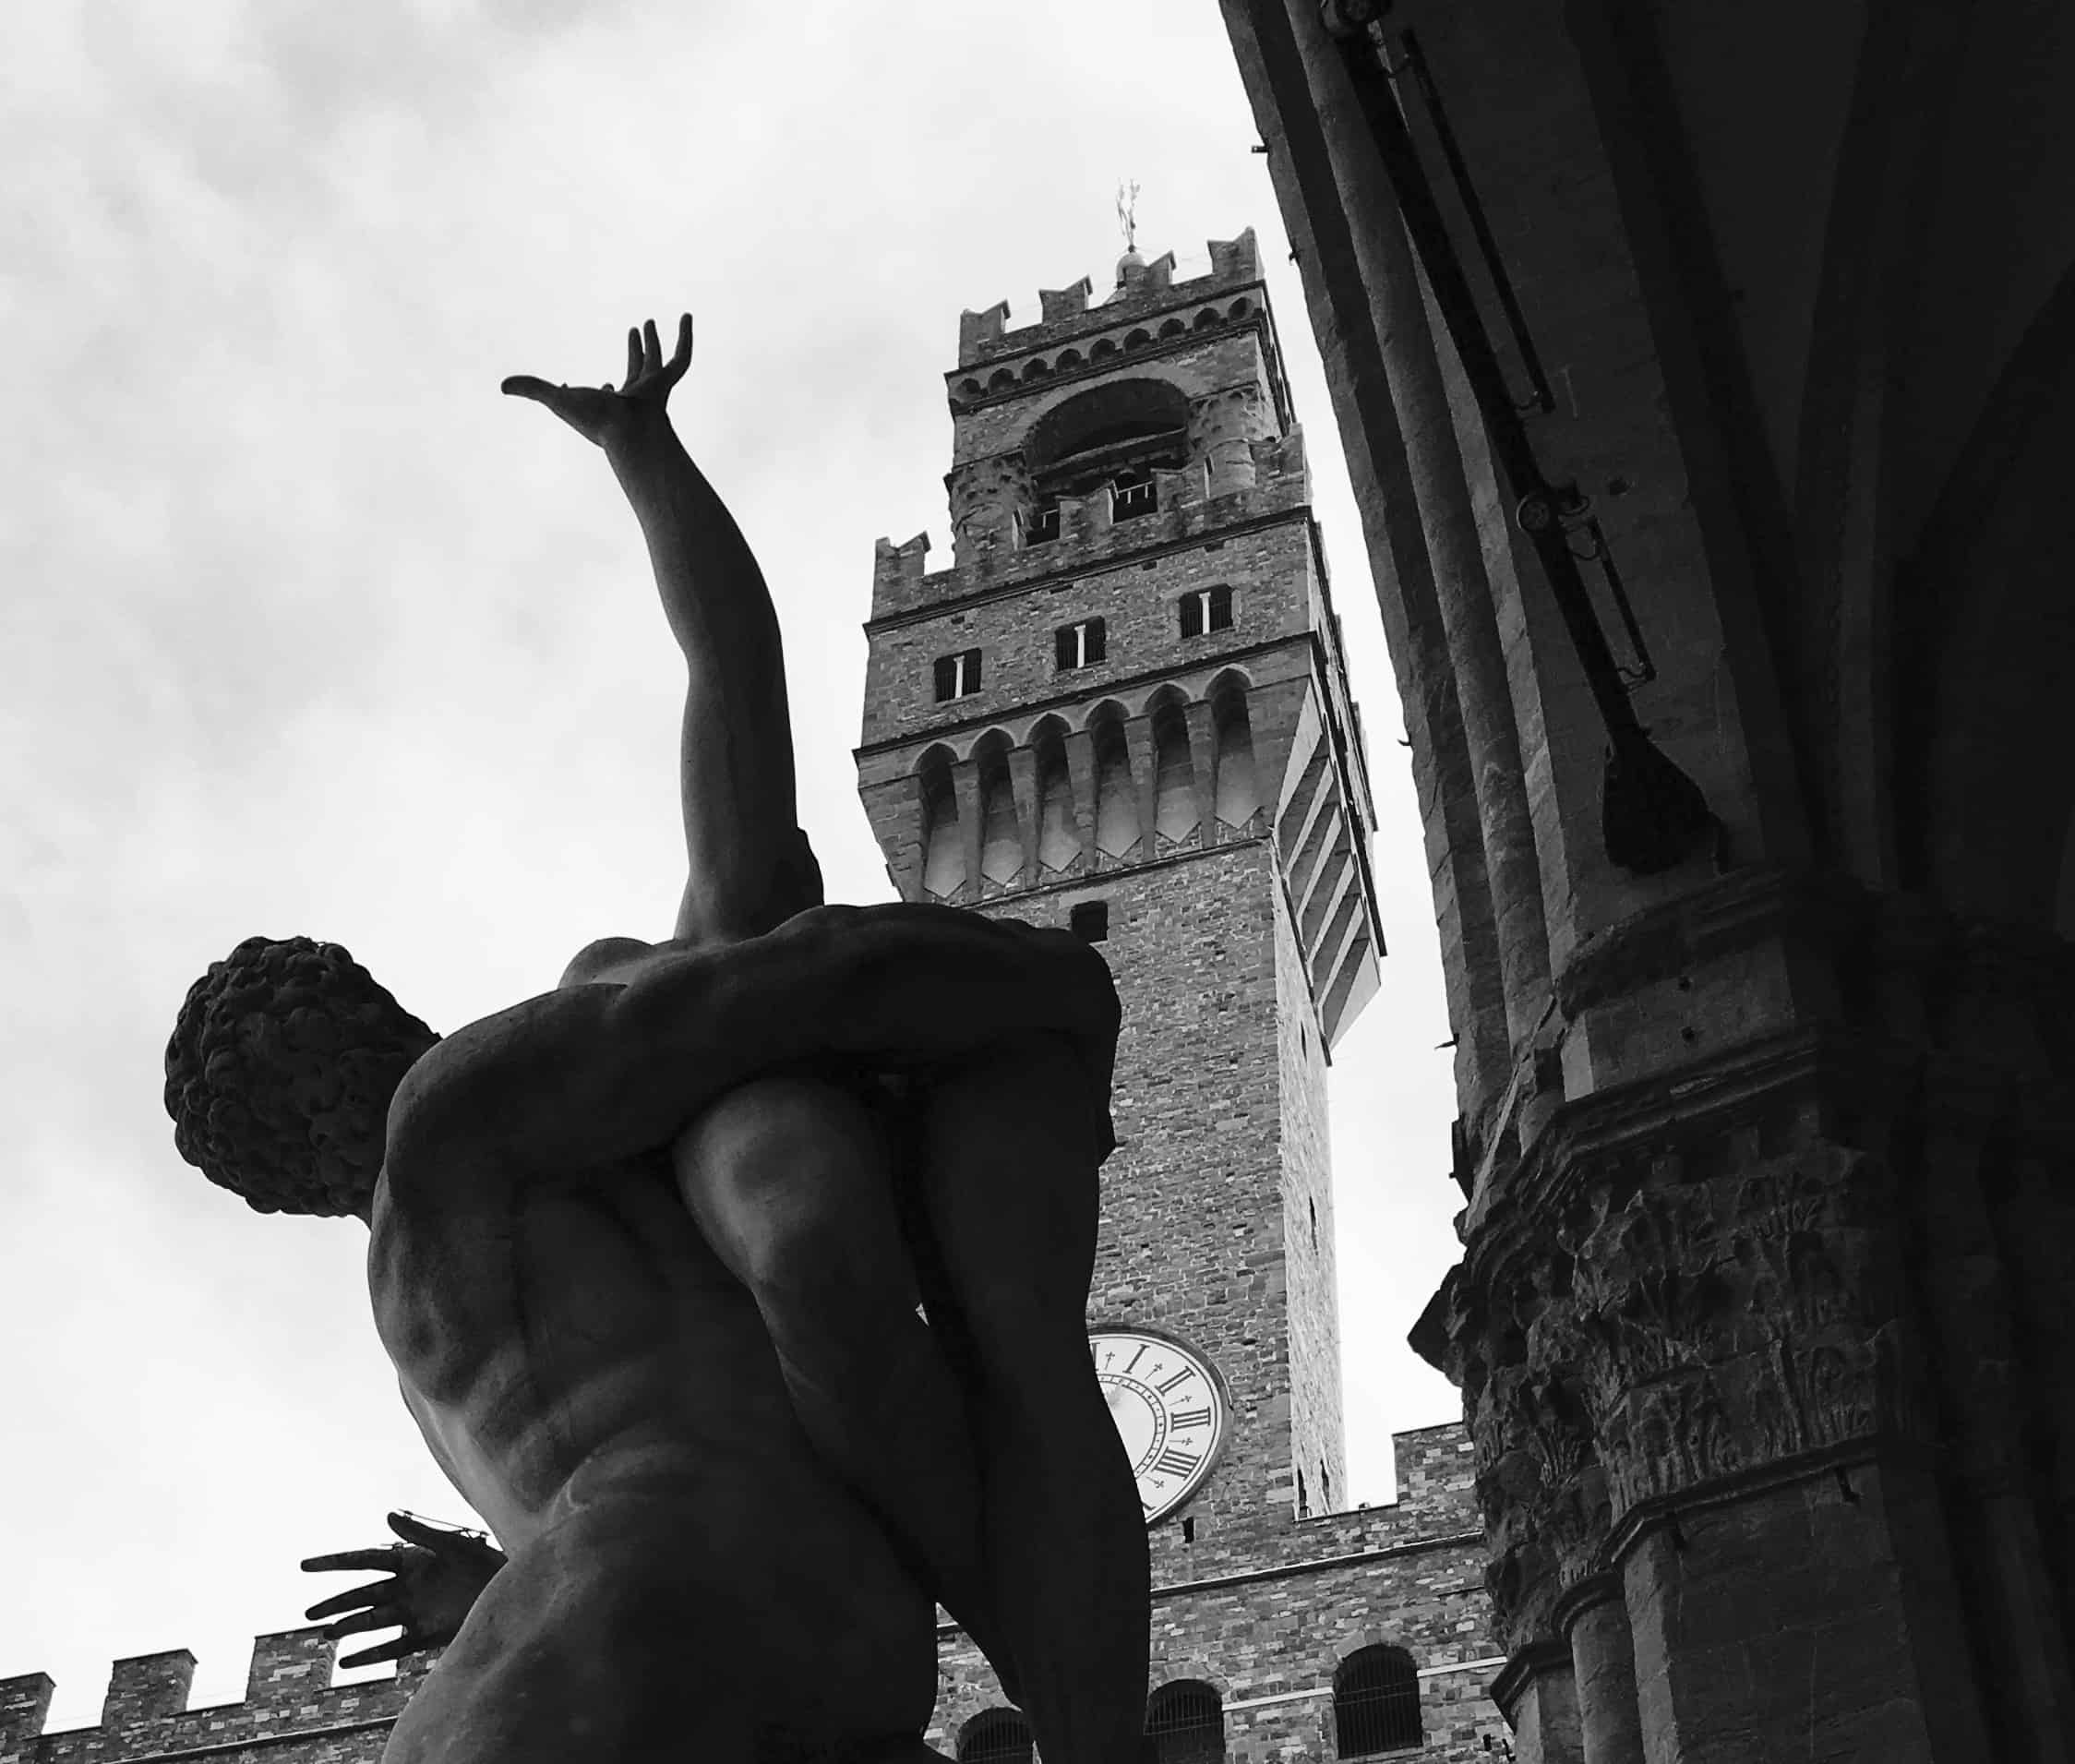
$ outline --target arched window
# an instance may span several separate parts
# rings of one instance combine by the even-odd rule
[[[1034,1747],[1031,1733],[1023,1717],[1013,1709],[998,1708],[981,1711],[966,1723],[959,1735],[956,1755],[960,1764],[1033,1764]]]
[[[1179,1681],[1157,1687],[1148,1701],[1140,1764],[1222,1764],[1227,1752],[1221,1698],[1215,1687],[1198,1681]]]
[[[1361,1758],[1423,1744],[1423,1733],[1417,1671],[1410,1655],[1401,1648],[1373,1644],[1346,1658],[1334,1674],[1334,1707],[1338,1756],[1343,1758]]]

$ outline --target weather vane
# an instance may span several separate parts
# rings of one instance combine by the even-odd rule
[[[1135,250],[1135,202],[1141,187],[1135,180],[1127,183],[1120,182],[1117,191],[1116,210],[1120,226],[1124,237],[1127,252]]]

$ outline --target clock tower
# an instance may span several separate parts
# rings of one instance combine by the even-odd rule
[[[1397,1634],[1377,1614],[1370,1519],[1320,1530],[1347,1490],[1325,1077],[1332,1046],[1376,989],[1382,944],[1368,863],[1373,810],[1303,458],[1251,233],[1209,246],[1209,273],[1177,282],[1172,258],[1126,254],[1101,301],[1086,281],[1041,294],[1038,323],[1010,330],[1005,304],[964,315],[949,390],[953,564],[929,570],[927,537],[878,545],[858,771],[861,797],[900,894],[1073,928],[1103,946],[1124,1005],[1113,1105],[1120,1146],[1104,1169],[1101,1239],[1088,1318],[1095,1365],[1134,1463],[1153,1546],[1155,1686],[1188,1686],[1198,1731],[1214,1695],[1220,1732],[1323,1734],[1318,1704],[1348,1653]],[[1014,1718],[978,1654],[947,1629],[935,1742],[966,1756],[1014,1754]],[[1463,1455],[1446,1526],[1475,1538]]]

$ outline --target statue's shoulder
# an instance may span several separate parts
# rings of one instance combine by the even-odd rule
[[[534,1102],[545,1075],[553,1072],[572,1038],[572,1026],[566,1021],[581,994],[558,989],[455,1029],[420,1057],[406,1074],[389,1108],[385,1164],[392,1190],[408,1189],[424,1171],[498,1166],[513,1124]]]

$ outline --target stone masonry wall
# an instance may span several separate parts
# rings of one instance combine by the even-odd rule
[[[1149,350],[1137,361],[1111,360],[1100,365],[1109,370],[1096,377],[1107,384],[1127,367],[1172,384],[1193,399],[1235,387],[1256,387],[1265,400],[1271,398],[1257,324],[1235,324],[1229,332],[1153,353]],[[1085,389],[1087,381],[1070,381],[1026,390],[1027,395],[1002,399],[960,414],[955,422],[954,463],[959,465],[1019,447],[1031,424],[1041,414]],[[1261,295],[1256,290],[1250,309],[1259,315]]]
[[[1293,1462],[1305,1478],[1299,1513],[1330,1511],[1347,1491],[1332,1178],[1327,1126],[1325,1033],[1306,984],[1305,966],[1283,890],[1276,891],[1278,1074],[1282,1115],[1282,1193],[1288,1260]]]
[[[1101,1234],[1089,1304],[1090,1326],[1147,1326],[1181,1337],[1207,1355],[1225,1382],[1231,1428],[1217,1466],[1187,1508],[1196,1536],[1187,1561],[1199,1572],[1253,1561],[1249,1541],[1294,1515],[1279,1077],[1275,888],[1271,846],[1255,839],[1101,878],[1096,884],[990,902],[990,910],[1039,923],[1065,923],[1072,905],[1097,897],[1109,903],[1109,940],[1103,945],[1123,1004],[1113,1106],[1119,1146],[1103,1170]],[[1183,1573],[1180,1523],[1167,1522],[1153,1533],[1156,1580]]]
[[[1079,701],[1108,687],[1183,672],[1196,656],[1280,642],[1313,630],[1319,611],[1309,521],[1301,510],[1265,525],[1207,538],[1176,552],[1093,565],[1085,572],[1040,582],[913,622],[878,623],[870,627],[861,740],[867,746],[1013,714],[1026,726],[1049,706]],[[1107,619],[1107,659],[1094,666],[1060,673],[1055,668],[1053,632],[1057,628],[1092,615]],[[1232,629],[1194,639],[1181,637],[1177,602],[1183,594],[1219,585],[1232,586]],[[940,704],[934,698],[933,661],[939,656],[973,646],[982,652],[982,685],[977,693]]]
[[[1354,1649],[1379,1642],[1406,1648],[1420,1669],[1424,1745],[1398,1757],[1482,1764],[1507,1732],[1485,1688],[1500,1662],[1488,1622],[1479,1518],[1469,1483],[1469,1443],[1460,1425],[1451,1424],[1395,1436],[1401,1489],[1417,1492],[1395,1504],[1287,1525],[1252,1569],[1212,1570],[1195,1551],[1170,1554],[1155,1577],[1152,1686],[1191,1678],[1214,1686],[1225,1703],[1228,1757],[1234,1760],[1328,1759],[1337,1757],[1331,1695],[1335,1668]],[[942,1688],[929,1741],[949,1753],[974,1715],[1005,1704],[992,1674],[961,1634],[945,1631],[941,1658]]]

